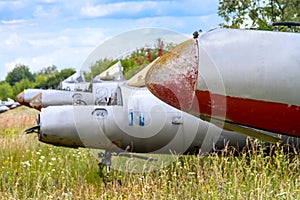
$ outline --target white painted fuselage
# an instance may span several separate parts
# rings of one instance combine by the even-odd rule
[[[300,137],[300,40],[300,34],[294,33],[248,30],[226,29],[217,29],[201,34],[197,40],[190,41],[176,48],[153,66],[147,76],[147,86],[153,94],[162,100],[175,107],[195,115],[209,116],[237,124],[289,135]]]

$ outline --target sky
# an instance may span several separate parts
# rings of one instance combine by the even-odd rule
[[[207,30],[218,27],[222,20],[217,14],[218,0],[151,0],[143,1],[131,0],[127,1],[121,0],[51,0],[0,0],[0,81],[5,79],[7,73],[11,71],[15,66],[20,64],[28,66],[31,72],[37,72],[46,67],[54,65],[60,70],[66,68],[72,68],[76,70],[80,70],[87,57],[100,45],[114,37],[129,31],[146,28],[155,28],[171,30],[191,37],[193,32],[200,29]]]

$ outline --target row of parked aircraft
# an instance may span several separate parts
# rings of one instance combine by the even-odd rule
[[[99,166],[110,168],[112,154],[125,155],[130,153],[173,154],[206,153],[224,149],[227,145],[240,149],[246,146],[248,136],[260,139],[266,142],[279,142],[283,145],[287,143],[294,147],[299,146],[300,126],[300,101],[299,97],[300,57],[300,34],[247,30],[217,29],[200,34],[180,44],[173,50],[153,62],[129,80],[124,80],[120,68],[118,78],[108,79],[104,77],[112,77],[109,70],[104,72],[99,80],[91,83],[88,91],[76,91],[28,89],[18,95],[17,100],[22,104],[41,110],[37,120],[37,126],[27,129],[25,133],[37,133],[39,141],[54,145],[69,147],[81,147],[105,150]],[[75,88],[80,84],[75,82],[73,87],[68,88]]]
[[[9,98],[6,99],[8,100],[2,101],[4,100],[0,100],[0,113],[6,112],[7,111],[11,109],[13,109],[21,105],[20,104],[19,102],[15,102],[13,99]]]

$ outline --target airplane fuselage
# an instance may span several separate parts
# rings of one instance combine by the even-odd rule
[[[176,58],[167,58],[152,69],[148,75],[147,86],[158,98],[177,108],[198,116],[207,116],[250,127],[300,137],[300,41],[300,35],[293,33],[284,33],[265,31],[222,29],[216,29],[203,34],[194,43],[190,41],[183,50],[175,50]],[[194,62],[186,64],[185,59],[190,60],[195,57]],[[185,53],[189,51],[191,55]]]
[[[244,148],[246,141],[246,136],[228,131],[224,131],[217,127],[201,120],[189,114],[185,113],[166,104],[155,97],[145,88],[134,88],[123,84],[117,87],[117,104],[104,106],[96,105],[78,105],[50,106],[41,110],[39,121],[39,141],[59,146],[76,147],[82,147],[111,150],[114,151],[127,150],[140,153],[164,153],[162,154],[176,153],[195,152],[201,150],[201,152],[209,152],[213,150],[224,148],[227,144],[239,148]]]

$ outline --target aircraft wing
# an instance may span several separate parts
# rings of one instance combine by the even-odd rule
[[[232,131],[248,136],[254,138],[256,138],[265,142],[269,142],[274,143],[279,142],[281,138],[280,137],[276,137],[269,135],[262,131],[248,127],[243,126],[233,123],[225,121],[215,118],[210,118],[209,116],[205,115],[200,115],[200,119],[211,123],[225,130]]]

